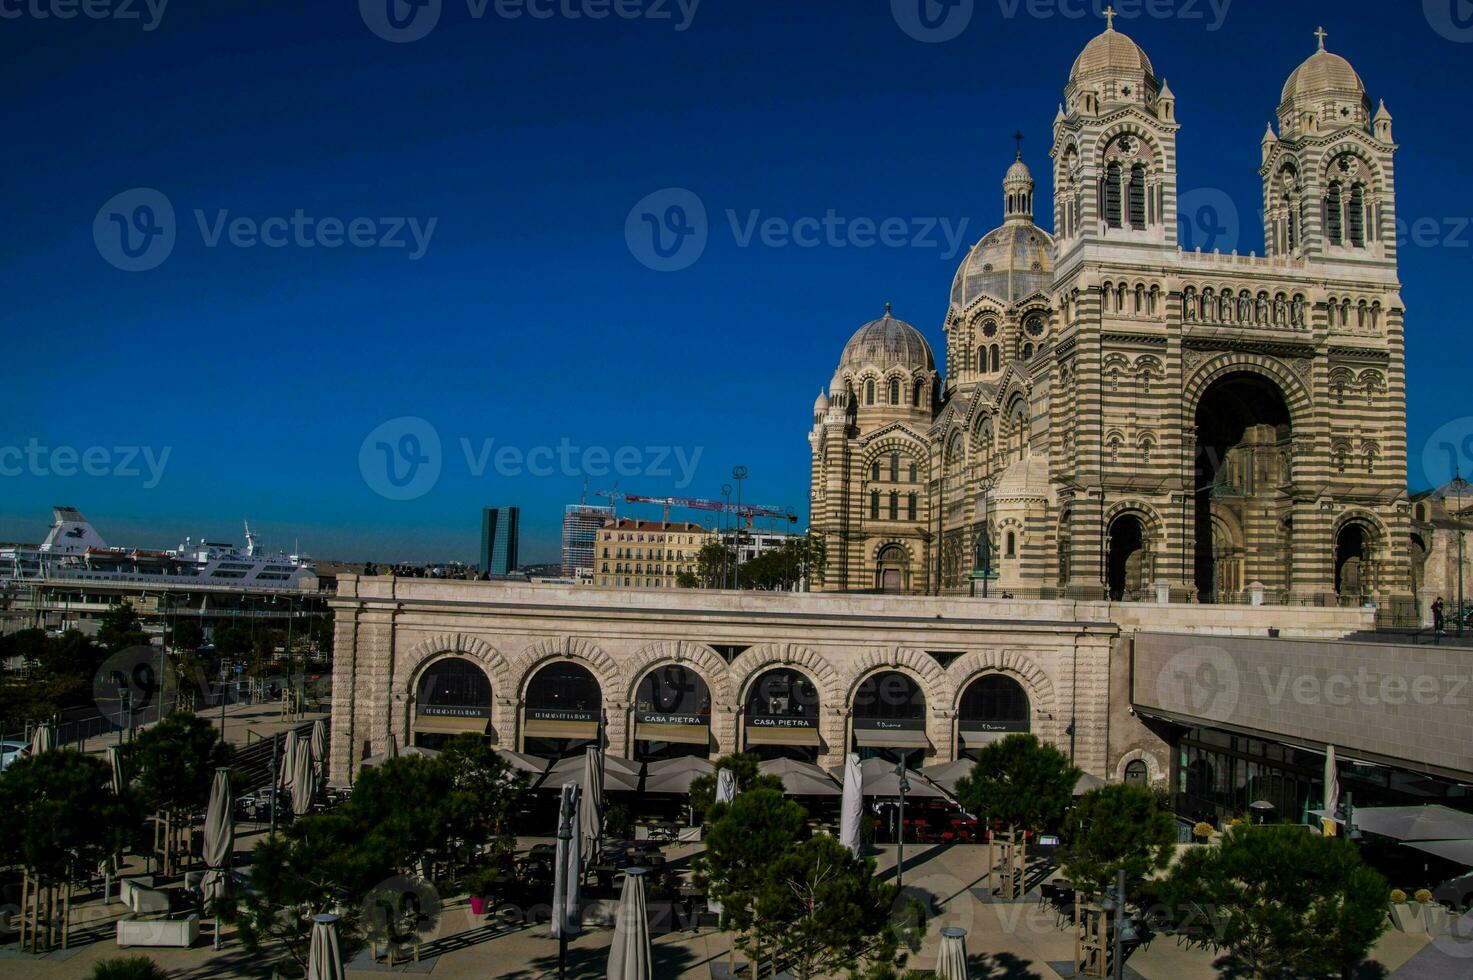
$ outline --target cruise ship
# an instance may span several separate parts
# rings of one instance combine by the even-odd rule
[[[74,582],[102,584],[127,584],[183,587],[208,586],[254,590],[292,590],[316,588],[315,573],[310,557],[261,551],[248,522],[245,526],[245,546],[187,538],[176,549],[162,551],[108,546],[91,522],[74,507],[53,507],[53,523],[41,545],[0,545],[0,583]]]

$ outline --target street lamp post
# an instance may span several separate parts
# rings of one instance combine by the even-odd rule
[[[897,887],[903,887],[905,807],[906,794],[910,787],[906,775],[906,759],[908,754],[907,750],[899,750],[900,760],[895,769],[898,779],[899,805],[897,831],[897,850],[896,879]]]
[[[1455,486],[1457,493],[1458,504],[1457,527],[1458,549],[1458,601],[1456,614],[1457,618],[1457,634],[1460,639],[1464,636],[1464,538],[1462,496],[1462,488],[1463,484],[1459,465],[1455,472]]]
[[[743,483],[748,476],[748,467],[739,465],[732,468],[732,478],[736,481],[737,503],[737,509],[735,527],[736,550],[733,565],[733,589],[740,590],[740,569],[741,561],[740,544],[742,532],[743,516],[741,512],[741,506]]]

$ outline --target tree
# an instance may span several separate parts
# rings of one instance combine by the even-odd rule
[[[1160,894],[1179,921],[1210,922],[1213,928],[1201,940],[1236,959],[1254,978],[1343,974],[1360,962],[1387,926],[1388,883],[1380,874],[1365,865],[1353,844],[1341,838],[1319,836],[1293,825],[1232,828],[1217,847],[1198,847],[1185,852],[1164,883]]]
[[[821,580],[822,571],[826,566],[826,552],[821,538],[810,536],[788,538],[778,547],[763,553],[741,565],[741,587],[768,590],[791,590],[799,586],[807,579]]]
[[[280,947],[303,972],[307,964],[313,916],[330,908],[340,915],[339,932],[345,958],[361,945],[361,910],[367,895],[398,872],[396,857],[382,836],[364,832],[355,817],[341,810],[335,813],[305,816],[259,842],[252,852],[250,889],[231,889],[219,905],[221,918],[235,926],[246,949],[258,956]]]
[[[772,789],[782,793],[783,785],[779,777],[762,774],[759,769],[760,758],[752,753],[736,753],[719,758],[715,764],[716,773],[699,776],[692,780],[689,795],[690,804],[696,813],[714,817],[711,811],[714,802],[717,779],[717,773],[724,768],[733,771],[736,787],[739,793],[758,788]]]
[[[211,723],[189,712],[177,712],[141,733],[129,749],[129,763],[138,774],[137,786],[144,803],[165,815],[168,831],[165,835],[164,866],[171,871],[176,844],[189,816],[202,810],[207,804],[215,769],[230,765],[234,750],[221,740],[219,733]]]
[[[1177,839],[1175,821],[1157,794],[1140,787],[1118,783],[1092,790],[1081,797],[1069,813],[1064,831],[1068,851],[1062,867],[1065,875],[1080,891],[1098,893],[1115,886],[1120,869],[1126,870],[1128,894],[1135,894],[1146,877],[1167,867]]]
[[[445,802],[456,838],[473,852],[491,845],[490,859],[494,862],[515,850],[515,838],[509,828],[518,798],[528,785],[526,774],[515,771],[505,759],[491,749],[484,738],[474,735],[462,735],[450,740],[434,763],[448,774],[452,789]],[[478,861],[476,854],[463,854],[460,859],[466,864]]]
[[[55,749],[17,760],[0,775],[0,864],[22,866],[28,875],[37,910],[50,922],[59,913],[56,891],[90,875],[107,856],[123,849],[140,821],[131,797],[117,798],[110,789],[111,771],[102,760],[67,749]]]
[[[763,787],[739,793],[731,803],[713,806],[705,835],[706,852],[695,860],[697,882],[722,905],[721,928],[740,934],[738,942],[745,953],[759,963],[763,958],[768,935],[764,930],[759,899],[771,885],[771,864],[808,837],[806,810],[776,790]]]
[[[1071,801],[1073,789],[1081,774],[1057,748],[1040,743],[1033,734],[1015,733],[982,749],[971,775],[958,780],[956,798],[965,810],[982,815],[989,824],[1003,824],[1007,829],[1002,876],[1002,894],[1008,898],[1016,898],[1025,864],[1026,849],[1016,846],[1018,832],[1041,831],[1058,825]]]
[[[150,639],[143,629],[135,608],[130,603],[120,602],[110,607],[103,615],[97,636],[99,642],[112,653],[133,646],[149,645]]]
[[[176,618],[172,624],[169,633],[169,644],[178,651],[197,651],[204,645],[204,634],[198,622],[192,619],[182,618]]]
[[[851,851],[829,835],[817,835],[777,855],[770,864],[764,885],[757,895],[755,917],[767,948],[780,950],[794,976],[803,980],[856,968],[863,958],[893,964],[899,945],[898,931],[889,914],[900,894],[897,885],[876,878],[874,860],[855,858]]]
[[[715,539],[706,543],[698,553],[693,585],[688,586],[683,583],[690,580],[690,576],[677,576],[677,581],[682,587],[721,588],[729,581],[731,570],[736,560],[736,552]]]
[[[70,630],[59,637],[48,637],[42,630],[25,630],[0,639],[0,660],[18,656],[22,664],[20,672],[7,675],[0,682],[0,717],[9,726],[52,719],[64,709],[86,704],[94,697],[93,679],[108,654],[78,631]]]

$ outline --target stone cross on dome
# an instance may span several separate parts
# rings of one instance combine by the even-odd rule
[[[1325,40],[1328,35],[1324,28],[1321,25],[1314,33],[1318,40],[1318,47],[1321,51],[1326,50],[1325,44]]]
[[[1021,150],[1021,146],[1024,139],[1024,134],[1020,131],[1016,131],[1013,135],[1017,144],[1016,159],[1021,161],[1022,157]]]
[[[1107,21],[1107,31],[1113,31],[1113,20],[1118,15],[1112,5],[1107,7],[1102,11],[1102,15]]]

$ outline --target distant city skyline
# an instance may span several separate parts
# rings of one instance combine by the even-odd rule
[[[13,172],[0,275],[9,372],[0,435],[0,540],[40,541],[55,503],[80,508],[111,542],[173,548],[186,534],[239,541],[246,517],[267,545],[340,560],[478,560],[478,512],[487,499],[521,506],[521,561],[557,562],[564,507],[597,490],[718,498],[734,464],[750,467],[744,498],[807,515],[810,406],[846,338],[888,303],[941,351],[947,288],[967,246],[1001,220],[997,180],[1018,146],[1036,174],[1048,173],[1048,129],[1075,54],[1102,29],[1095,4],[975,4],[951,37],[928,34],[884,4],[792,3],[700,4],[690,19],[472,19],[447,5],[442,26],[412,43],[390,44],[349,5],[222,0],[208,5],[169,5],[157,23],[13,18],[0,77],[29,95],[0,107],[15,159],[47,162]],[[1416,5],[1310,0],[1293,6],[1240,1],[1168,6],[1173,16],[1120,15],[1114,25],[1147,48],[1178,99],[1180,168],[1201,206],[1186,216],[1189,244],[1261,252],[1259,141],[1288,73],[1314,50],[1320,24],[1395,118],[1407,341],[1410,487],[1419,490],[1473,467],[1473,411],[1465,406],[1464,290],[1473,248],[1468,202],[1455,196],[1473,138],[1426,89],[1428,77],[1450,92],[1473,85],[1469,38]],[[1038,223],[1052,227],[1052,188],[1039,184]]]

